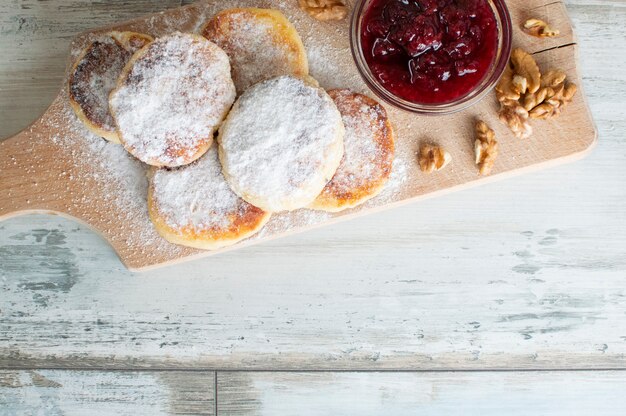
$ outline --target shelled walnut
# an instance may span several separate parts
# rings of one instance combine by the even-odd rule
[[[532,128],[528,122],[529,116],[529,112],[516,101],[515,102],[502,106],[499,115],[499,119],[509,127],[516,137],[521,139],[525,139],[531,136],[533,131]]]
[[[323,21],[332,20],[341,20],[345,18],[348,12],[348,9],[344,2],[339,0],[299,0],[300,8],[304,10],[315,19]]]
[[[475,124],[475,129],[476,137],[474,145],[475,155],[475,161],[479,168],[479,173],[482,175],[488,175],[491,171],[495,162],[499,149],[498,143],[495,139],[495,133],[483,120],[477,120]]]
[[[419,165],[422,172],[429,173],[443,169],[451,160],[451,155],[441,147],[429,144],[422,144],[419,151],[418,158]]]
[[[519,138],[528,138],[532,133],[532,128],[528,122],[528,118],[545,119],[558,116],[562,110],[572,99],[577,89],[576,85],[566,81],[566,74],[559,70],[551,70],[542,75],[536,62],[531,55],[518,48],[512,52],[510,62],[496,86],[496,95],[501,105],[499,117],[512,131]]]
[[[544,87],[536,97],[528,97],[528,102],[525,97],[524,107],[529,111],[529,117],[537,119],[546,119],[552,117],[558,117],[565,106],[570,103],[577,89],[576,84],[568,84],[562,83],[554,87]]]
[[[559,35],[561,31],[552,28],[543,20],[531,18],[531,19],[526,20],[523,26],[524,30],[529,34],[536,37],[554,37]]]
[[[538,66],[532,55],[529,54],[521,49],[517,48],[512,51],[510,59],[514,74],[513,81],[516,76],[525,78],[527,82],[527,92],[534,93],[539,89],[540,85],[541,74]]]

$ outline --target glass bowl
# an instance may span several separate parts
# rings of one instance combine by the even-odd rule
[[[364,15],[372,0],[357,0],[352,14],[350,32],[350,39],[352,54],[358,70],[368,87],[381,99],[392,106],[414,113],[432,115],[444,115],[460,111],[474,105],[493,89],[506,67],[511,53],[512,33],[511,18],[504,0],[487,0],[494,13],[498,29],[498,43],[495,58],[489,70],[478,84],[469,92],[451,101],[443,103],[415,103],[396,96],[385,88],[372,73],[364,57],[361,42],[362,27]]]

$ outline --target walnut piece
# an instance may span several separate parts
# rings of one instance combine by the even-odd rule
[[[531,35],[537,37],[554,37],[560,34],[559,30],[552,29],[545,21],[538,19],[531,18],[526,21],[523,26],[526,32]]]
[[[520,95],[525,93],[528,89],[528,82],[527,78],[524,77],[519,75],[514,75],[512,81],[513,89]]]
[[[475,161],[479,168],[479,173],[482,175],[488,175],[492,169],[498,154],[498,143],[495,139],[495,133],[483,120],[477,120],[475,127],[476,138],[474,143],[475,157]]]
[[[523,101],[523,107],[528,111],[530,111],[544,101],[548,95],[552,96],[554,94],[554,90],[549,87],[541,87],[536,93],[532,94],[528,94],[524,96]]]
[[[535,93],[541,85],[541,75],[537,64],[533,57],[521,49],[517,48],[512,51],[509,65],[505,69],[495,88],[497,97],[500,102],[504,104],[509,101],[518,101],[522,95],[528,92]]]
[[[506,105],[502,105],[499,114],[500,120],[508,126],[517,138],[526,139],[532,134],[532,128],[528,122],[529,112],[518,102],[513,102]]]
[[[513,82],[515,75],[512,68],[508,64],[502,75],[495,88],[498,100],[502,103],[511,100],[515,101],[520,99],[520,92],[515,86]]]
[[[536,102],[532,107],[530,102],[524,106],[529,112],[529,117],[537,119],[546,119],[552,117],[558,117],[562,111],[562,109],[570,103],[577,90],[577,85],[570,83],[566,84],[564,78],[561,83],[553,87],[543,88],[539,91],[546,90],[545,96],[541,99],[543,97],[537,97]]]
[[[420,168],[422,172],[429,173],[443,169],[451,160],[451,155],[441,147],[429,144],[421,144],[419,151],[418,160]]]
[[[529,112],[529,117],[536,119],[546,119],[555,115],[555,110],[558,108],[546,103],[542,103],[532,108]]]
[[[566,78],[566,74],[560,70],[551,70],[541,76],[541,87],[555,87],[564,82]]]
[[[527,89],[530,93],[534,93],[539,89],[541,74],[538,66],[535,60],[531,55],[519,48],[517,48],[512,51],[511,58],[511,64],[513,68],[514,75],[526,78],[527,85]]]
[[[341,20],[345,18],[349,10],[342,0],[299,0],[300,8],[316,19],[321,21],[336,20]]]

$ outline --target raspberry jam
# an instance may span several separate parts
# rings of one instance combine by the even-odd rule
[[[498,27],[493,11],[487,0],[372,0],[364,15],[361,34],[361,42],[365,59],[372,73],[384,88],[396,96],[413,103],[436,104],[450,102],[470,92],[479,84],[494,62],[498,45]]]

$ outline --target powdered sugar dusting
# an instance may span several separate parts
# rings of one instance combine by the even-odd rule
[[[226,229],[233,223],[234,219],[242,217],[251,206],[232,192],[223,176],[216,148],[213,147],[201,158],[190,165],[175,169],[160,169],[154,174],[152,185],[154,201],[160,214],[168,225],[177,231],[186,227],[190,227],[197,231]]]
[[[293,205],[305,206],[315,198],[335,171],[340,161],[344,130],[340,115],[331,98],[321,90],[306,85],[299,79],[283,76],[255,85],[240,97],[220,130],[221,157],[228,180],[235,191],[245,199],[255,198],[262,200],[261,204],[253,200],[248,201],[269,211],[282,211]]]
[[[407,162],[397,154],[394,159],[392,170],[388,180],[380,194],[368,201],[362,205],[364,208],[368,208],[385,205],[395,201],[399,199],[399,195],[404,191],[408,181],[407,166]]]
[[[268,223],[254,238],[261,238],[273,235],[286,233],[294,230],[298,228],[311,227],[321,224],[331,218],[331,214],[321,211],[315,211],[307,209],[299,209],[299,210],[274,214]]]
[[[103,231],[112,242],[122,243],[128,249],[136,250],[147,259],[180,256],[185,254],[188,250],[170,244],[159,236],[149,220],[147,209],[147,189],[146,166],[126,152],[122,146],[108,142],[87,130],[72,111],[67,100],[63,100],[58,110],[46,120],[47,124],[58,133],[51,137],[51,141],[63,151],[71,166],[70,170],[58,172],[59,180],[66,182],[72,202],[68,207],[68,213],[79,217]]]
[[[317,37],[318,36],[305,39],[305,46],[308,58],[310,74],[326,89],[341,88],[348,88],[355,91],[362,92],[366,91],[361,77],[355,72],[354,65],[351,59],[347,60],[351,53],[350,48],[346,46],[343,47],[330,45]],[[340,73],[341,77],[336,75]]]
[[[344,160],[337,173],[332,180],[343,187],[358,186],[364,184],[371,178],[381,176],[382,170],[377,164],[382,153],[380,148],[372,138],[375,134],[372,127],[376,127],[381,128],[380,122],[375,119],[376,113],[372,108],[363,105],[357,115],[345,115],[343,118],[346,129],[346,139],[343,140],[347,150],[344,156]],[[373,122],[374,126],[369,123]]]
[[[257,12],[251,12],[247,10],[240,10],[231,12],[224,12],[210,21],[203,34],[225,50],[231,61],[233,78],[238,92],[241,93],[255,83],[281,75],[304,75],[308,73],[306,62],[306,54],[302,47],[297,48],[295,44],[301,42],[294,28],[295,39],[286,39],[281,33],[289,23],[272,15],[267,15],[265,11]]]
[[[169,243],[158,234],[149,219],[146,201],[147,180],[145,174],[147,166],[131,157],[121,146],[108,143],[90,133],[75,116],[69,105],[66,90],[45,121],[54,133],[54,145],[63,161],[64,170],[53,173],[68,191],[63,195],[57,195],[66,202],[66,212],[79,218],[103,232],[127,262],[136,267],[153,265],[195,254],[197,250]],[[346,29],[332,23],[320,25],[299,9],[296,2],[275,3],[268,0],[229,0],[228,6],[216,2],[195,4],[184,9],[173,10],[124,25],[122,29],[158,36],[166,35],[178,30],[189,31],[198,29],[217,12],[227,7],[273,7],[281,9],[302,35],[308,52],[311,72],[325,88],[348,88],[360,92],[367,91],[356,70],[349,55],[348,35]],[[419,121],[411,119],[392,109],[388,109],[394,120],[403,122],[395,126],[401,135],[391,175],[382,193],[355,210],[335,214],[305,209],[275,214],[261,231],[250,239],[255,241],[321,225],[345,215],[353,216],[362,211],[400,201],[410,196],[419,170],[415,169],[413,136],[420,126]],[[89,34],[77,39],[71,52],[73,62],[89,42],[98,39],[100,35]]]
[[[111,198],[120,209],[120,213],[146,211],[147,182],[145,165],[130,155],[120,145],[111,143],[106,141],[87,130],[82,125],[69,110],[65,108],[65,112],[60,115],[58,122],[64,124],[65,132],[53,136],[52,141],[61,147],[74,148],[70,154],[74,164],[84,166],[89,168],[81,178],[70,177],[70,180],[78,182],[88,180],[93,180],[101,186],[105,186],[103,194],[107,198]],[[88,204],[96,201],[83,201]]]
[[[111,109],[117,123],[122,140],[128,150],[141,160],[150,164],[169,166],[178,166],[189,163],[198,156],[198,150],[206,143],[211,141],[213,133],[223,118],[235,99],[235,89],[230,76],[230,66],[226,54],[214,44],[198,36],[176,33],[158,39],[141,52],[142,56],[136,61],[121,87],[111,94]]]
[[[125,65],[132,55],[132,51],[127,51],[110,36],[102,36],[90,45],[70,76],[70,93],[74,100],[78,104],[86,118],[92,123],[106,131],[115,132],[114,122],[109,110],[108,96],[116,85],[117,80]]]
[[[92,173],[92,177],[99,182],[114,182],[111,185],[117,188],[115,194],[120,198],[116,198],[119,204],[126,209],[135,210],[141,210],[145,209],[145,205],[144,201],[147,194],[147,183],[145,166],[139,161],[128,154],[121,146],[107,142],[91,134],[87,134],[85,138],[86,143],[89,149],[90,157],[88,161],[99,168]],[[60,136],[57,136],[56,140],[62,140]]]
[[[353,93],[349,90],[343,89],[330,91],[331,96],[339,108],[346,130],[344,139],[345,153],[339,168],[325,189],[331,189],[341,194],[352,192],[384,180],[390,174],[393,155],[393,148],[392,133],[387,124],[387,118],[385,110],[377,103],[368,97]]]

